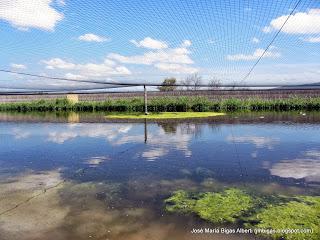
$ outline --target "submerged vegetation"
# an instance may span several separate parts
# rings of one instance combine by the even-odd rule
[[[211,100],[205,97],[156,97],[148,100],[148,112],[184,112],[191,111],[198,112],[221,111],[236,111],[240,110],[259,111],[273,110],[278,111],[301,110],[320,110],[320,98],[302,98],[272,99],[268,100],[262,99],[255,99],[251,98],[245,99],[233,99]],[[98,111],[121,112],[144,112],[144,103],[143,98],[135,98],[123,99],[111,99],[104,101],[83,101],[74,103],[65,99],[47,100],[43,100],[27,102],[0,103],[0,111],[17,111],[21,112],[36,111],[44,112],[45,111],[82,111],[93,112]]]
[[[198,199],[195,206],[195,210],[200,217],[211,222],[222,222],[226,221],[231,222],[235,222],[237,218],[253,206],[253,202],[250,196],[239,190],[235,189],[229,189],[222,193],[206,193],[202,195],[200,199]]]
[[[289,240],[302,239],[306,239],[315,240],[320,239],[320,197],[309,197],[298,197],[292,201],[282,204],[274,206],[270,204],[264,209],[257,213],[252,219],[258,222],[254,227],[265,229],[285,229],[289,231],[287,234],[281,233],[274,233],[273,236],[274,239],[280,239],[282,236]],[[290,230],[295,230],[298,229],[304,230],[309,229],[314,231],[313,234],[306,232],[302,231],[298,233],[290,233]]]
[[[320,239],[320,197],[305,196],[287,197],[275,195],[276,196],[260,196],[248,193],[242,190],[232,188],[221,192],[192,193],[180,190],[173,193],[171,197],[165,200],[165,207],[168,212],[175,212],[185,214],[196,214],[201,218],[215,224],[220,223],[237,223],[241,224],[245,227],[253,229],[262,229],[269,230],[269,234],[262,232],[260,234],[277,239],[299,240],[306,239]],[[270,234],[272,230],[276,231]]]
[[[170,212],[195,213],[203,219],[207,220],[214,223],[227,222],[235,222],[237,218],[242,215],[242,213],[246,211],[252,207],[253,202],[250,196],[240,190],[234,189],[229,189],[221,193],[213,193],[209,192],[198,195],[192,195],[184,191],[179,191],[175,192],[173,196],[166,200],[166,210]]]
[[[238,217],[242,216],[244,212],[248,211],[254,204],[252,199],[249,195],[242,191],[237,189],[229,189],[221,193],[215,193],[209,192],[198,194],[193,194],[183,191],[178,191],[174,193],[171,197],[166,200],[166,210],[170,212],[191,213],[195,213],[203,219],[214,223],[231,222],[235,222]]]

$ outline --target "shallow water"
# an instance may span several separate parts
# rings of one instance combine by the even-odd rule
[[[199,120],[148,122],[141,121],[121,122],[108,121],[101,115],[72,114],[64,116],[46,115],[24,115],[0,114],[0,240],[63,239],[135,239],[139,240],[150,239],[244,239],[242,234],[191,234],[192,228],[210,227],[229,228],[236,227],[229,224],[215,226],[194,216],[189,216],[169,213],[164,210],[164,200],[176,190],[201,191],[217,191],[233,187],[269,194],[275,193],[289,196],[300,195],[320,195],[320,115],[316,113],[267,113],[247,114],[243,113]],[[259,239],[260,237],[248,234],[245,239]]]

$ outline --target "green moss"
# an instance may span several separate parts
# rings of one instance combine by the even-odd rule
[[[240,216],[246,211],[253,207],[253,202],[250,196],[240,190],[236,189],[229,189],[221,193],[213,193],[209,192],[193,196],[184,191],[178,191],[173,194],[173,196],[166,200],[167,205],[166,209],[171,212],[192,213],[199,215],[202,219],[207,220],[214,223],[229,222],[235,222],[239,216]]]
[[[271,236],[275,239],[284,238],[288,240],[299,240],[305,239],[316,240],[320,239],[320,197],[297,197],[295,201],[290,201],[284,204],[273,206],[275,205],[270,205],[251,218],[255,221],[258,221],[258,224],[254,225],[255,228],[272,229],[312,229],[314,233],[276,233]]]
[[[137,114],[135,113],[121,114],[117,114],[107,115],[106,118],[119,119],[167,119],[196,118],[210,117],[217,116],[225,115],[224,113],[210,112],[164,112],[162,113],[151,113],[147,115],[146,115],[142,113]]]

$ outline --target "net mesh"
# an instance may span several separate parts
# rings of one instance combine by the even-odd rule
[[[196,74],[202,78],[198,86],[208,87],[213,80],[222,85],[246,86],[259,85],[296,85],[317,83],[319,76],[319,65],[317,58],[320,52],[320,2],[315,0],[281,1],[276,0],[264,1],[257,0],[245,1],[241,0],[215,1],[203,0],[175,1],[137,0],[109,1],[78,1],[48,1],[50,9],[62,16],[50,30],[37,25],[37,18],[41,18],[40,5],[30,4],[35,14],[31,17],[16,5],[17,16],[5,14],[12,5],[9,1],[0,1],[0,25],[3,30],[1,45],[4,50],[1,62],[0,85],[1,91],[77,91],[109,89],[116,90],[137,90],[143,83],[155,88],[167,77],[177,78],[178,84],[183,84],[188,76]],[[33,24],[24,25],[18,21],[25,18]]]

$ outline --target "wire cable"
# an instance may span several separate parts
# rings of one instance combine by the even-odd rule
[[[54,80],[58,80],[74,82],[91,83],[97,84],[112,85],[116,85],[127,86],[128,84],[119,83],[111,82],[105,82],[94,80],[84,80],[67,78],[59,77],[54,77],[42,75],[37,74],[33,74],[24,72],[12,71],[13,70],[0,69],[0,72],[15,74],[19,75],[35,77],[40,78],[50,79]]]
[[[159,87],[164,86],[164,85],[160,83],[156,84],[150,83],[138,82],[136,83],[112,82],[93,80],[80,80],[67,78],[47,76],[44,75],[34,74],[23,72],[11,71],[13,70],[0,69],[0,72],[10,73],[15,74],[35,77],[49,79],[66,81],[75,82],[90,83],[104,85],[111,85],[113,86],[109,88],[113,88],[117,86],[122,87],[135,87],[144,86]],[[304,85],[290,84],[237,84],[231,83],[233,84],[220,84],[219,87],[221,88],[225,87],[230,88],[240,88],[246,87],[244,88],[253,87],[293,87],[302,86]],[[179,83],[177,84],[166,84],[165,86],[188,87],[213,87],[209,84],[183,84]],[[320,83],[316,83],[308,85],[316,87],[320,86]],[[106,89],[108,88],[107,86]]]
[[[249,71],[244,77],[241,81],[242,82],[246,80],[251,74],[255,68],[256,67],[267,52],[278,36],[281,31],[288,21],[293,14],[296,9],[301,2],[303,0],[299,0],[294,7],[282,25],[276,33],[261,55],[254,64]]]

